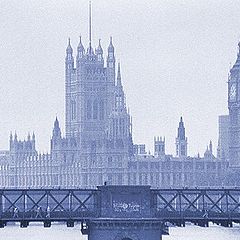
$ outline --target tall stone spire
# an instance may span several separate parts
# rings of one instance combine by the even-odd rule
[[[185,135],[185,129],[183,119],[181,116],[180,120],[177,133],[176,144],[176,156],[179,157],[187,157],[187,139]]]
[[[185,138],[185,129],[183,119],[181,116],[178,129],[178,136],[177,136],[180,140],[184,140]]]
[[[118,67],[117,80],[117,86],[122,86],[121,79],[121,73],[120,66],[120,62],[118,63]]]

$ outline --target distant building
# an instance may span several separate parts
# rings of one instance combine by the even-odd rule
[[[229,160],[229,115],[221,115],[223,116],[219,116],[219,137],[218,148],[218,152],[217,157],[221,159],[224,159]]]

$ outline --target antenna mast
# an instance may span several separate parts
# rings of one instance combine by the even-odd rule
[[[89,1],[89,44],[91,48],[91,42],[92,38],[91,40],[92,35],[91,37],[92,31],[92,12],[91,5],[91,1]]]

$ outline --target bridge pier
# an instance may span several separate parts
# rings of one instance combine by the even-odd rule
[[[97,220],[92,220],[87,223],[87,230],[82,231],[84,235],[84,233],[88,235],[88,240],[97,240],[101,239],[108,240],[147,240],[145,239],[152,240],[161,240],[163,235],[168,234],[168,229],[161,221],[145,220],[140,221],[138,220],[134,221],[133,219],[129,220],[116,220],[95,219]]]
[[[100,210],[98,218],[91,219],[82,230],[82,232],[88,234],[88,240],[97,240],[101,239],[108,240],[157,240],[162,239],[162,235],[168,233],[163,221],[153,217],[154,212],[152,210],[152,206],[154,205],[154,201],[152,201],[152,195],[150,190],[150,186],[99,186],[99,198],[101,201],[97,203]]]

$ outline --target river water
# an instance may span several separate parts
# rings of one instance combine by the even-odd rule
[[[55,224],[50,228],[45,228],[40,224],[33,223],[27,228],[21,228],[18,226],[8,226],[3,229],[0,229],[0,240],[87,240],[87,236],[81,236],[80,225],[77,225],[73,228],[68,228],[64,225]],[[212,225],[208,228],[204,228],[191,225],[184,228],[174,227],[170,227],[170,236],[163,236],[163,240],[240,240],[240,225],[236,225],[232,228],[228,228],[220,227],[216,225]]]

